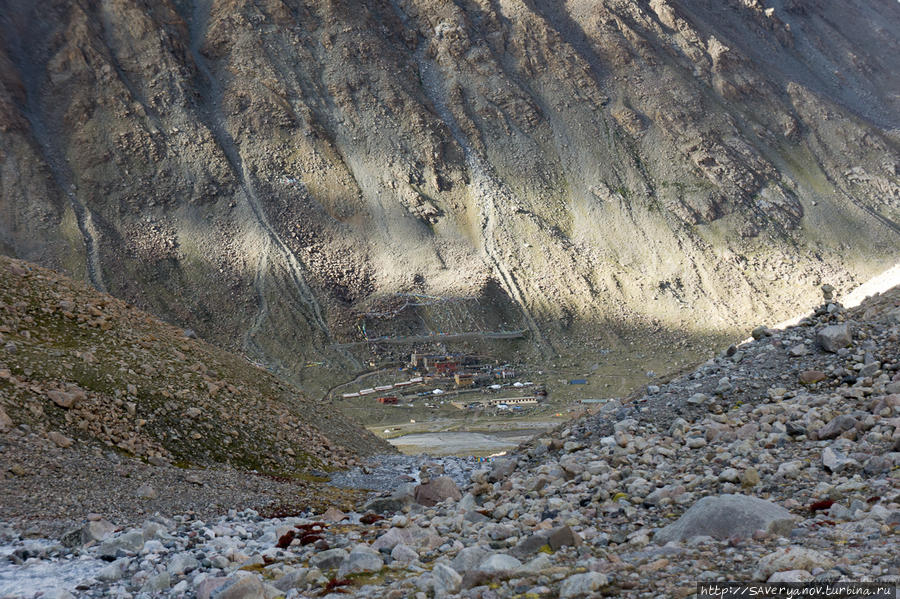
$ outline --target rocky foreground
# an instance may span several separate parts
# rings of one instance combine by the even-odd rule
[[[118,529],[98,515],[58,540],[24,539],[20,529],[5,529],[7,562],[0,569],[0,593],[16,597],[176,597],[232,599],[341,596],[372,597],[687,597],[696,592],[696,581],[897,581],[900,576],[900,307],[900,292],[893,290],[850,312],[831,302],[795,327],[784,330],[756,329],[753,341],[729,349],[691,373],[621,401],[609,402],[599,413],[538,438],[513,455],[487,464],[455,460],[390,461],[399,475],[405,464],[406,480],[351,513],[334,508],[268,519],[251,509],[211,518],[150,516],[141,525]]]

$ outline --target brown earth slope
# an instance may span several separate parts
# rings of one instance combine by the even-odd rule
[[[0,404],[3,430],[23,424],[61,446],[97,447],[159,464],[169,462],[184,466],[230,465],[234,468],[287,476],[301,476],[313,469],[331,469],[352,463],[357,456],[391,451],[390,446],[334,412],[300,396],[299,392],[246,360],[209,345],[125,303],[51,271],[0,256]]]
[[[334,374],[359,368],[372,357],[367,346],[335,347],[367,336],[528,329],[529,342],[499,346],[532,359],[610,348],[668,357],[673,343],[711,334],[724,335],[810,308],[826,280],[842,290],[895,261],[899,247],[900,4],[893,2],[790,0],[512,1],[349,0],[112,0],[105,2],[0,0],[0,250],[74,275],[220,344],[236,348],[311,387],[328,387]],[[630,346],[629,331],[644,335]]]

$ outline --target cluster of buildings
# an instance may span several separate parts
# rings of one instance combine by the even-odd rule
[[[516,375],[515,369],[508,365],[499,366],[483,362],[483,357],[461,354],[434,354],[412,353],[409,362],[409,369],[422,374],[425,380],[452,379],[457,388],[463,388],[477,386],[488,385],[497,380],[513,379]]]
[[[436,354],[412,353],[405,370],[413,375],[407,380],[386,385],[375,386],[341,394],[344,399],[371,396],[380,404],[394,405],[411,396],[424,397],[445,394],[444,388],[455,386],[457,398],[450,403],[462,409],[480,407],[507,409],[521,409],[526,406],[537,404],[547,394],[543,389],[535,388],[532,395],[527,397],[486,398],[463,401],[460,394],[472,392],[479,388],[488,391],[497,391],[506,386],[520,387],[531,386],[531,383],[500,383],[513,379],[517,373],[510,365],[498,365],[483,357],[463,354]]]

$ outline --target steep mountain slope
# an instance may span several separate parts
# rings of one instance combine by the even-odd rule
[[[233,355],[197,340],[122,302],[55,273],[0,256],[0,427],[3,431],[22,423],[66,448],[76,441],[79,446],[107,448],[154,462],[166,461],[194,465],[226,465],[284,475],[298,475],[313,469],[343,467],[358,456],[391,451],[390,446],[327,408],[304,398],[279,379]]]
[[[309,387],[370,360],[370,346],[345,344],[376,336],[526,329],[529,339],[497,350],[535,359],[605,347],[653,357],[708,334],[732,335],[764,317],[769,321],[814,305],[821,281],[843,288],[893,262],[900,247],[897,219],[900,202],[900,5],[892,1],[830,3],[813,0],[650,0],[557,1],[299,0],[108,0],[104,2],[1,0],[0,13],[0,251],[61,269],[218,343],[240,349]]]

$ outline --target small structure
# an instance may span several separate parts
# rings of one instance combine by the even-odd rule
[[[455,374],[459,368],[459,361],[445,360],[444,361],[434,362],[434,370],[436,374],[445,376]]]
[[[507,409],[512,406],[522,406],[537,405],[539,402],[539,398],[535,397],[513,397],[509,398],[502,398],[481,400],[469,403],[467,407],[470,409],[476,405],[482,407],[497,407],[504,404],[507,407],[502,409]]]
[[[494,370],[494,378],[503,380],[511,378],[515,378],[516,372],[512,368],[506,367],[501,367]]]
[[[475,380],[474,375],[470,374],[462,373],[457,372],[454,377],[455,381],[457,387],[469,387],[473,386]]]

